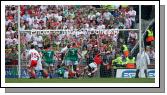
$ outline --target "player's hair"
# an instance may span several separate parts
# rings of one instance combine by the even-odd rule
[[[73,43],[72,42],[72,46],[75,46],[77,44]]]
[[[71,45],[69,44],[68,43],[67,48],[70,48]]]
[[[57,64],[57,68],[60,68],[62,66],[58,65]]]
[[[61,63],[61,66],[65,66],[64,62],[62,65]]]
[[[50,44],[49,45],[48,43],[47,48],[50,48]]]
[[[101,52],[96,48],[94,48],[94,50],[95,54],[99,54]]]
[[[36,48],[35,47],[32,43],[31,48],[32,49]]]
[[[44,45],[44,49],[47,49],[47,47],[48,46]]]

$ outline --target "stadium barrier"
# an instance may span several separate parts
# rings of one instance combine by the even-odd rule
[[[108,77],[124,78],[134,78],[136,73],[136,69],[114,69],[104,70],[104,66],[101,66],[100,69],[100,76],[97,77],[106,77],[110,78]],[[7,67],[6,65],[5,72],[6,70],[5,77],[8,78],[18,78],[18,73],[17,69],[18,71],[18,66],[16,65],[8,65]],[[29,78],[29,74],[28,74],[26,65],[22,65],[21,68],[21,78]],[[147,73],[148,78],[155,78],[155,69],[149,69],[148,68]],[[38,79],[39,78],[43,75],[39,72],[37,74]],[[59,77],[56,73],[53,78],[57,78]],[[82,65],[80,67],[82,73],[82,71],[84,66]]]
[[[18,78],[18,65],[6,65],[5,70],[5,78]],[[27,70],[27,65],[21,65],[21,73],[20,78],[29,78],[28,69]],[[41,72],[36,72],[37,79],[38,77],[39,79],[42,75]],[[79,66],[80,72],[83,72],[83,68],[86,66],[83,65],[81,65]],[[53,78],[57,78],[60,76],[55,73],[53,77]]]
[[[116,78],[135,78],[136,73],[136,69],[117,69],[116,74]],[[147,69],[147,77],[150,78],[155,78],[155,69]],[[140,73],[139,74],[140,76]]]
[[[18,65],[7,65],[5,69],[5,77],[8,78],[18,78]],[[23,67],[22,65],[21,72],[21,78],[28,78],[29,77],[27,69],[25,65]]]

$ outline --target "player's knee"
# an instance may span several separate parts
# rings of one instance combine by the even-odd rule
[[[87,66],[83,68],[86,69],[84,70],[88,69],[88,66]]]
[[[31,71],[29,68],[28,70],[29,74]]]
[[[95,71],[99,70],[97,69],[99,68],[95,68]]]
[[[48,77],[48,72],[47,71],[43,71],[43,75],[44,77]]]

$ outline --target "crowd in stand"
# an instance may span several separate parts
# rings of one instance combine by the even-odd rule
[[[12,64],[17,64],[18,57],[17,53],[18,37],[18,12],[17,14],[18,10],[17,8],[19,7],[12,5],[14,6],[6,6],[5,9],[5,22],[6,20],[5,25],[5,50],[6,48],[5,52],[6,62],[8,64],[11,64],[7,62],[12,62]]]
[[[135,23],[136,11],[131,7],[126,6],[126,7],[121,6],[117,6],[117,8],[111,8],[110,10],[110,6],[100,6],[100,8],[97,8],[94,6],[87,5],[89,6],[83,5],[85,6],[79,5],[74,6],[62,5],[64,6],[58,5],[49,5],[51,6],[41,5],[36,6],[32,5],[27,6],[22,5],[21,8],[21,21],[20,26],[21,24],[21,30],[30,30],[34,29],[39,30],[45,30],[50,29],[48,30],[63,29],[80,29],[84,28],[91,29],[107,29],[124,28],[129,29],[129,28],[133,29],[135,27]]]

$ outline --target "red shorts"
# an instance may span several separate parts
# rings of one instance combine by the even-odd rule
[[[31,60],[31,64],[30,67],[36,67],[37,63],[37,60]]]

